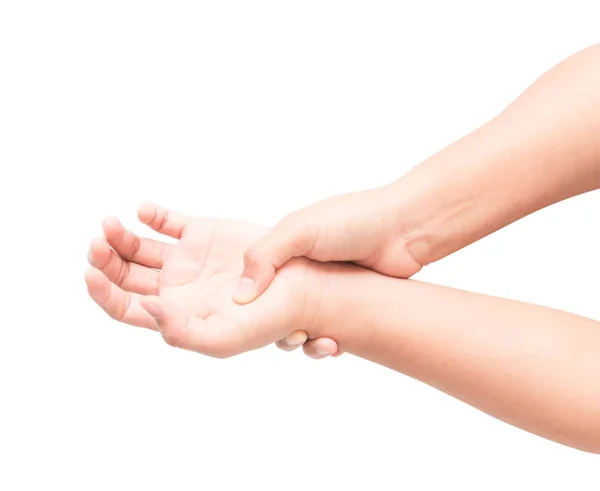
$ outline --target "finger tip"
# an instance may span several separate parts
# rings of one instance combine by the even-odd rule
[[[243,295],[234,294],[232,298],[234,302],[238,304],[239,305],[246,305],[250,303],[254,300],[254,298],[249,296]]]
[[[107,241],[105,237],[95,237],[90,243],[89,249],[92,254],[97,255],[107,252],[109,248]]]
[[[141,298],[139,302],[142,309],[146,311],[156,322],[156,326],[158,330],[162,332],[160,323],[161,323],[163,318],[165,317],[166,307],[160,299],[160,297],[156,296],[148,295],[148,296]]]
[[[106,238],[104,237],[96,237],[90,241],[90,248],[95,248],[103,246],[106,242]]]
[[[292,351],[304,345],[308,338],[308,334],[304,331],[295,331],[284,338],[276,342],[276,346],[285,351]]]
[[[307,351],[305,351],[305,353],[308,357],[312,359],[319,360],[329,357],[331,355],[325,354],[327,355],[320,355],[316,353]]]
[[[122,226],[120,221],[117,217],[113,216],[110,216],[105,218],[102,222],[102,228],[106,235],[108,235],[112,232],[113,232]]]
[[[319,338],[305,343],[304,347],[304,351],[306,355],[314,359],[322,359],[331,356],[336,353],[338,349],[337,344],[333,339],[327,338]]]
[[[156,305],[161,306],[162,302],[161,303],[160,297],[153,295],[146,295],[142,297],[141,297],[139,301],[141,306],[148,305]]]
[[[100,265],[107,262],[110,254],[110,247],[104,237],[100,237],[92,240],[89,247],[87,258],[89,264],[94,267],[100,267]]]
[[[143,309],[154,318],[157,319],[161,317],[162,313],[159,307],[154,303],[147,301],[141,301],[140,304]]]
[[[307,332],[303,331],[294,331],[281,341],[291,347],[295,348],[300,346],[304,344],[308,340],[308,336]]]
[[[232,297],[235,303],[240,305],[244,305],[250,303],[256,299],[261,294],[256,291],[255,282],[251,277],[242,276],[238,281],[235,287]]]
[[[139,218],[142,223],[147,223],[151,221],[155,214],[157,209],[158,208],[156,204],[150,201],[143,201],[138,207],[137,213]]]
[[[283,351],[289,352],[293,351],[299,347],[300,346],[290,346],[284,343],[278,342],[276,344],[277,348],[278,348]]]
[[[109,282],[108,278],[100,271],[93,267],[91,267],[86,269],[84,273],[84,278],[87,288],[88,292],[92,298],[96,299],[100,297],[103,293],[105,289]]]

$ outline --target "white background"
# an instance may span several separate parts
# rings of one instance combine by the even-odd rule
[[[100,219],[114,213],[137,232],[145,231],[134,219],[138,202],[149,199],[187,213],[246,219],[270,225],[287,212],[326,196],[388,183],[431,154],[493,117],[545,70],[572,53],[600,40],[595,2],[335,1],[101,1],[4,1],[0,3],[0,175],[2,274],[0,361],[0,489],[118,490],[333,489],[560,489],[599,490],[600,457],[563,447],[509,426],[414,380],[349,355],[319,362],[271,347],[223,361],[169,348],[155,333],[121,325],[108,318],[87,298],[83,277],[88,242],[100,233]],[[597,224],[600,196],[594,192],[540,212],[423,271],[420,279],[560,308],[600,319]]]

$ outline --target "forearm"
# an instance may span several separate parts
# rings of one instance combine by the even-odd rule
[[[329,284],[329,294],[325,295],[318,324],[323,328],[312,333],[315,337],[327,335],[337,340],[340,349],[389,367],[435,387],[513,425],[573,447],[600,453],[600,324],[582,317],[538,306],[461,291],[411,280],[392,279],[362,269],[339,269]]]
[[[398,219],[407,249],[421,265],[433,262],[532,212],[559,201],[600,187],[600,56],[600,45],[596,45],[569,58],[542,76],[501,114],[487,124],[428,159],[387,189],[399,197]]]

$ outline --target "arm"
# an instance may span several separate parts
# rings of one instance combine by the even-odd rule
[[[148,203],[139,208],[139,219],[156,231],[180,240],[172,244],[136,236],[113,217],[103,223],[105,237],[92,241],[88,257],[92,268],[85,274],[89,295],[109,316],[124,323],[159,331],[168,344],[208,355],[223,357],[255,349],[287,336],[298,326],[304,326],[312,337],[332,336],[344,350],[410,375],[510,423],[568,445],[600,453],[600,325],[590,320],[558,311],[417,282],[390,278],[353,265],[336,263],[323,264],[300,258],[281,268],[271,288],[255,302],[240,307],[230,297],[241,269],[240,255],[250,243],[265,232],[263,228],[243,222],[189,217]]]
[[[600,43],[574,55],[542,76],[504,111],[492,121],[428,159],[388,188],[397,196],[400,230],[408,252],[421,265],[433,262],[537,210],[559,201],[600,187],[600,56]]]
[[[523,303],[486,296],[415,281],[389,278],[360,268],[325,265],[333,273],[325,278],[326,291],[311,337],[329,336],[336,339],[341,349],[403,373],[437,388],[504,421],[549,439],[587,451],[600,453],[600,323],[568,313]]]
[[[320,261],[350,261],[389,276],[407,278],[419,271],[422,266],[438,260],[537,210],[559,201],[600,187],[600,48],[600,44],[573,55],[542,76],[504,111],[490,122],[426,160],[398,181],[382,188],[333,197],[288,215],[268,234],[246,251],[244,273],[234,299],[241,303],[250,302],[267,288],[279,267],[292,257],[303,256]],[[337,346],[332,339],[315,339],[306,344],[305,351],[316,357],[336,352]],[[306,333],[297,332],[279,345],[293,348],[306,340]]]

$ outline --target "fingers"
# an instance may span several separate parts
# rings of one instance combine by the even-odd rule
[[[152,268],[160,269],[163,265],[164,259],[171,245],[165,243],[145,238],[141,238],[125,228],[116,217],[109,217],[103,221],[102,226],[104,233],[109,244],[116,252],[120,256],[127,261],[131,261]]]
[[[99,270],[95,268],[89,268],[85,274],[85,279],[89,295],[110,317],[121,322],[139,327],[143,327],[155,330],[157,329],[156,323],[152,317],[141,307],[139,301],[141,297],[133,293],[128,293],[113,283]]]
[[[336,341],[330,338],[320,338],[312,340],[308,340],[308,334],[303,331],[296,331],[276,343],[277,347],[285,351],[292,351],[303,345],[304,353],[308,356],[315,359],[321,359],[328,356],[337,357],[344,353],[339,350]]]
[[[147,296],[140,300],[140,305],[143,310],[154,319],[161,334],[167,344],[176,347],[186,348],[189,343],[186,338],[186,332],[188,327],[189,321],[183,314],[163,299],[157,296]]]
[[[180,239],[190,218],[184,215],[167,209],[150,202],[141,204],[138,210],[138,216],[141,222],[147,225],[158,232],[176,239]]]
[[[159,273],[153,269],[142,266],[136,263],[131,263],[124,260],[111,249],[105,238],[98,238],[91,241],[88,257],[89,264],[103,272],[109,281],[115,284],[126,291],[142,294],[158,294],[158,281]]]
[[[306,342],[308,338],[308,334],[304,331],[296,331],[282,339],[276,342],[276,346],[285,351],[292,351],[301,346]]]
[[[245,252],[244,259],[244,269],[233,297],[238,304],[245,304],[251,302],[263,293],[273,280],[276,270],[291,258],[299,256],[305,256],[310,250],[312,240],[310,230],[302,226],[301,216],[297,213],[285,218],[265,236]]]
[[[308,356],[315,359],[322,359],[331,356],[338,356],[342,354],[342,352],[338,352],[338,345],[333,339],[327,338],[319,338],[317,339],[307,341],[303,346],[304,353]]]
[[[224,358],[243,351],[239,345],[233,340],[231,336],[223,335],[222,326],[210,325],[210,320],[202,319],[195,317],[188,317],[175,307],[160,297],[154,296],[148,296],[141,299],[140,306],[154,319],[165,342],[171,346],[192,351],[219,358]],[[237,334],[240,330],[234,329]]]

